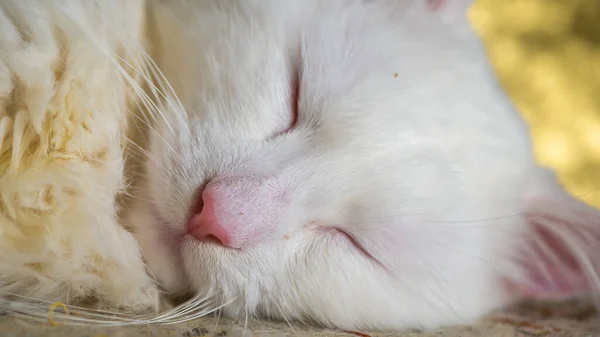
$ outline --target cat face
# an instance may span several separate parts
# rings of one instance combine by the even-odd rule
[[[172,294],[193,292],[230,315],[308,320],[340,328],[397,329],[469,322],[512,299],[504,289],[506,269],[511,267],[511,253],[519,249],[519,237],[528,230],[522,195],[531,174],[540,170],[533,161],[527,131],[492,77],[477,38],[462,25],[451,25],[422,1],[398,2],[396,8],[377,1],[314,1],[294,2],[184,2],[155,10],[162,26],[157,37],[157,61],[178,98],[167,102],[152,131],[142,200],[131,217],[142,252],[153,275]]]

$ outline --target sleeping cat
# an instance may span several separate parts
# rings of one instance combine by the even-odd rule
[[[572,295],[596,290],[598,265],[592,254],[598,245],[600,213],[567,195],[551,172],[534,161],[528,130],[490,71],[481,43],[468,24],[466,13],[470,1],[379,0],[193,1],[148,0],[148,37],[152,59],[150,96],[138,93],[138,103],[146,110],[145,135],[139,138],[141,167],[133,165],[132,204],[123,209],[123,225],[133,233],[148,271],[168,300],[190,296],[230,316],[299,320],[336,328],[398,330],[470,323],[495,309],[525,297],[545,298]],[[116,252],[123,247],[110,244]]]

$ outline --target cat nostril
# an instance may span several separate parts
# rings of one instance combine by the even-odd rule
[[[197,240],[205,242],[213,242],[228,247],[230,246],[230,238],[229,234],[215,216],[214,201],[211,190],[205,190],[202,193],[197,203],[192,210],[186,226],[186,233]]]
[[[203,208],[204,203],[203,200],[202,195],[204,188],[200,188],[199,191],[198,195],[195,197],[194,202],[191,206],[190,211],[190,216],[194,216],[196,214],[200,214]]]
[[[204,239],[203,241],[216,243],[222,245],[223,245],[222,241],[220,239],[213,235],[207,235]]]

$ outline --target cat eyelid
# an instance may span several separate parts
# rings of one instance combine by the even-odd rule
[[[288,108],[287,106],[284,113],[289,114],[287,117],[287,123],[284,129],[281,130],[276,133],[273,138],[286,134],[294,130],[297,125],[299,117],[299,110],[300,88],[300,80],[299,71],[295,70],[292,74],[291,78],[290,91],[288,103]]]

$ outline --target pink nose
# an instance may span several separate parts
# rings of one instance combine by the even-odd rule
[[[240,249],[249,244],[257,241],[277,225],[284,208],[284,201],[281,197],[282,193],[275,188],[276,184],[264,184],[260,180],[245,177],[222,181],[216,181],[208,183],[201,196],[202,207],[192,213],[189,218],[186,228],[187,234],[200,241],[211,241],[230,248]]]
[[[219,222],[215,215],[213,194],[205,190],[201,196],[203,205],[200,212],[191,214],[188,222],[187,229],[188,234],[194,238],[201,241],[208,241],[212,240],[226,246],[230,246],[230,240],[229,235],[224,227]]]

